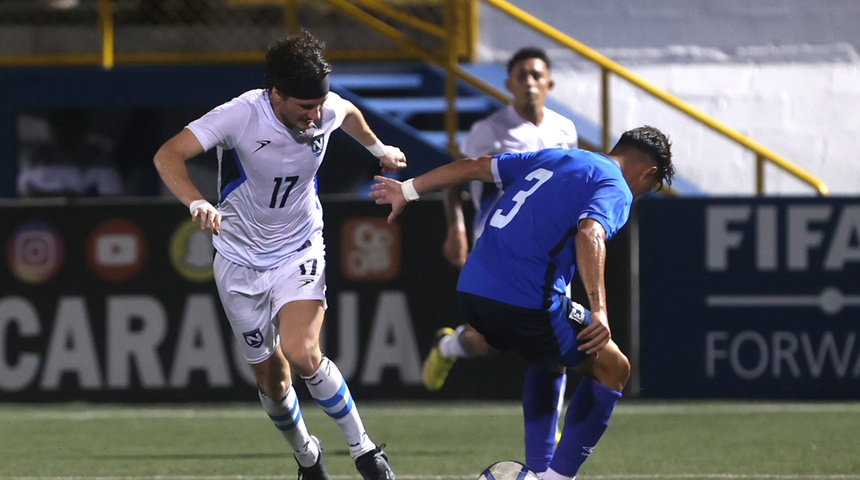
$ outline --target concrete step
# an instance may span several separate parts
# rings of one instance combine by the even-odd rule
[[[364,97],[366,104],[378,110],[384,111],[403,119],[408,118],[420,113],[444,114],[447,109],[447,100],[443,97],[415,97],[381,98]],[[489,112],[492,107],[491,99],[486,97],[458,97],[455,102],[457,113],[476,113]]]
[[[400,91],[415,90],[420,90],[423,86],[423,76],[419,73],[398,72],[390,73],[383,72],[374,74],[352,73],[332,74],[331,78],[331,82],[338,87],[353,90],[396,90]]]

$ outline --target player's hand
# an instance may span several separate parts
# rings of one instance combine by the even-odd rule
[[[373,184],[369,196],[374,199],[376,204],[390,204],[392,207],[392,211],[388,218],[388,222],[392,223],[397,216],[402,212],[408,202],[402,192],[401,181],[378,175],[373,177],[378,183]]]
[[[201,230],[210,230],[213,235],[219,235],[221,223],[221,215],[214,206],[207,201],[202,199],[191,202],[189,209],[191,213],[193,221],[200,221],[200,226]]]
[[[383,173],[390,173],[398,171],[406,167],[407,165],[405,154],[397,147],[386,145],[385,147],[386,155],[379,157],[381,169]]]
[[[591,311],[591,324],[583,329],[577,336],[577,340],[581,343],[577,349],[584,352],[589,355],[596,354],[606,346],[611,338],[611,333],[606,312],[597,312]]]
[[[466,231],[464,225],[459,224],[449,225],[445,241],[443,245],[443,252],[446,259],[454,266],[460,268],[464,266],[468,253],[468,240]]]

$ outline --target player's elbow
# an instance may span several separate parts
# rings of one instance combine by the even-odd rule
[[[602,225],[594,219],[587,218],[580,221],[576,237],[577,243],[594,244],[601,244],[605,243],[606,237],[606,232]]]
[[[156,153],[153,158],[154,165],[159,172],[163,171],[167,163],[167,159],[168,155],[163,145]]]

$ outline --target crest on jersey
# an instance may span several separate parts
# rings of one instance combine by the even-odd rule
[[[324,142],[324,135],[320,134],[320,135],[313,137],[311,144],[312,151],[314,155],[318,157],[322,154],[323,150]]]
[[[255,329],[255,330],[243,333],[244,340],[250,347],[255,348],[260,348],[263,344],[263,335],[259,329]]]

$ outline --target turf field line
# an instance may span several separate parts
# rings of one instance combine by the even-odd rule
[[[621,474],[616,475],[582,475],[577,477],[578,480],[635,480],[668,479],[678,480],[687,479],[737,480],[853,480],[860,479],[860,475],[848,474],[849,475],[835,474],[806,475],[762,474],[631,474],[627,475]]]
[[[0,420],[6,421],[57,420],[76,421],[131,419],[247,419],[266,418],[259,406],[250,404],[236,407],[165,408],[144,406],[69,407],[64,406],[39,408],[5,408],[0,405]],[[678,403],[620,403],[613,413],[618,416],[633,415],[663,415],[762,414],[803,413],[860,413],[860,403],[748,402],[726,402]],[[440,403],[414,406],[385,405],[385,417],[435,417],[442,415],[449,417],[522,417],[521,407],[515,403],[499,405],[491,404],[461,405]],[[366,406],[369,413],[379,405]],[[302,408],[316,408],[309,403]]]
[[[705,480],[710,479],[719,480],[860,480],[860,474],[806,474],[802,475],[770,474],[615,474],[613,475],[582,475],[578,477],[582,480],[656,480],[660,479],[681,480],[686,479]],[[160,475],[156,476],[30,476],[0,477],[0,480],[282,480],[284,475],[251,475],[219,476],[191,475],[175,476]],[[408,480],[475,480],[475,475],[397,475],[397,479]],[[348,480],[357,478],[352,475],[331,475],[332,480]]]
[[[186,475],[178,476],[160,475],[158,476],[46,476],[27,476],[5,477],[0,476],[0,480],[283,480],[285,475],[226,475],[218,476],[196,475]],[[410,480],[473,480],[477,477],[473,475],[397,475],[397,479]],[[355,480],[358,476],[350,475],[331,475],[332,480]]]
[[[76,409],[54,408],[17,410],[0,408],[0,420],[78,420],[78,421],[128,419],[245,419],[266,418],[265,414],[258,405],[235,408],[219,408],[203,407],[199,409],[179,408],[119,407]],[[436,417],[441,414],[451,417],[465,417],[474,418],[476,414],[475,407],[449,408],[435,406],[423,408],[386,408],[386,417]],[[522,415],[521,406],[510,406],[481,409],[479,416],[493,417],[502,416],[520,417]],[[302,409],[316,409],[313,404],[302,405]]]
[[[684,415],[737,414],[795,413],[860,413],[860,403],[840,403],[790,402],[784,403],[728,401],[719,403],[710,403],[712,402],[673,404],[619,404],[614,411],[614,415],[650,415],[661,414]]]

